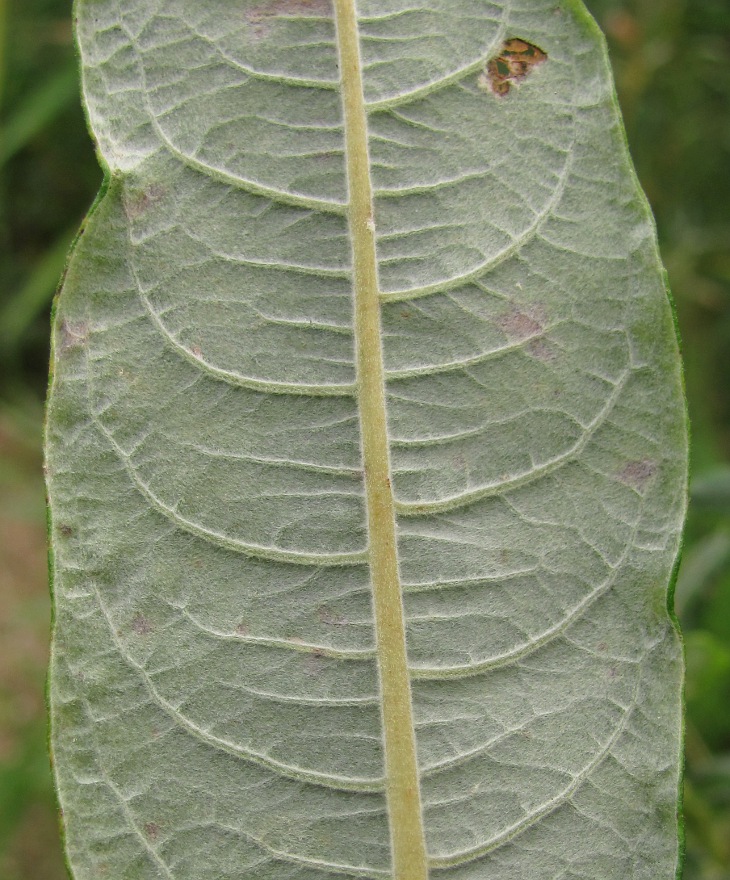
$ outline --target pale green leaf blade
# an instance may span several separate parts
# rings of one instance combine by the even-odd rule
[[[108,168],[107,184],[76,247],[57,308],[47,443],[56,619],[50,694],[57,779],[74,877],[318,880],[330,877],[484,880],[673,878],[677,870],[681,649],[666,603],[685,506],[686,431],[677,343],[650,215],[629,163],[601,38],[579,4],[377,0],[216,0],[80,1],[77,23],[89,120]]]

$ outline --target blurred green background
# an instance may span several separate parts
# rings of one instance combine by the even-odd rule
[[[693,437],[691,508],[676,599],[687,648],[687,768],[685,798],[687,853],[685,880],[730,880],[730,0],[591,0],[588,4],[607,34],[630,144],[641,181],[654,208],[664,260],[669,271],[682,335]],[[42,412],[47,370],[50,304],[72,238],[102,179],[79,105],[69,0],[0,0],[0,879],[5,880],[61,880],[65,877],[45,742],[44,685],[49,624],[41,454]]]

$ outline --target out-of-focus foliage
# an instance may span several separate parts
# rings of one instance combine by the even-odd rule
[[[655,211],[662,248],[676,302],[683,343],[693,436],[693,497],[676,599],[687,647],[687,773],[685,797],[687,842],[686,880],[730,880],[730,4],[723,0],[591,0],[587,3],[607,33],[631,149],[643,185]],[[48,312],[69,243],[101,180],[78,101],[71,33],[71,0],[0,0],[0,876],[5,880],[61,880],[64,875],[45,745],[43,692],[49,612],[45,574],[45,542],[40,464],[41,407],[47,366]]]
[[[75,56],[72,41],[70,0],[0,0],[0,40],[0,270],[0,391],[5,394],[18,385],[30,383],[38,395],[43,389],[47,367],[48,307],[64,264],[71,239],[101,180],[79,103]]]

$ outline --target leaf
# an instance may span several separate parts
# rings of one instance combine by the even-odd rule
[[[686,429],[676,337],[648,208],[630,166],[601,38],[583,7],[571,0],[515,6],[472,0],[440,0],[421,6],[388,0],[330,0],[80,1],[77,25],[89,118],[107,169],[106,186],[75,249],[57,309],[47,445],[56,609],[51,690],[54,753],[69,856],[76,878],[316,880],[356,877],[402,880],[542,880],[564,878],[667,880],[676,873],[682,655],[666,599],[686,503]]]

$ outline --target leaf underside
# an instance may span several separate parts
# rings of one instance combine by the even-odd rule
[[[47,452],[56,619],[50,685],[54,755],[70,865],[77,880],[326,880],[356,877],[419,880],[672,880],[677,870],[681,649],[666,603],[685,505],[686,433],[677,343],[650,217],[627,156],[603,45],[594,24],[574,1],[358,0],[294,0],[78,0],[77,27],[89,120],[108,174],[105,187],[76,245],[56,311]],[[373,323],[364,321],[371,253]],[[394,571],[377,573],[390,552]]]

